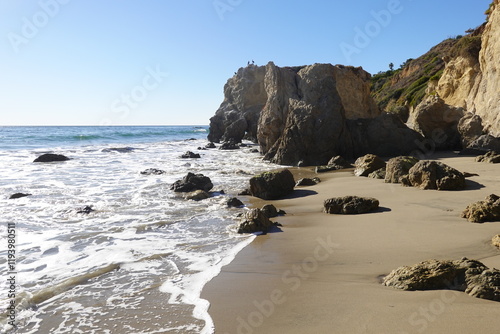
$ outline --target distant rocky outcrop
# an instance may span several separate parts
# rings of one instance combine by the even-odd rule
[[[475,223],[481,223],[491,221],[500,221],[500,197],[494,194],[491,194],[485,198],[485,200],[470,204],[462,213],[462,218],[466,218],[469,221]]]
[[[294,191],[295,181],[293,175],[287,168],[283,170],[274,172],[266,172],[255,176],[250,179],[250,192],[252,196],[267,200],[272,200],[279,199],[289,194]]]
[[[379,201],[374,198],[369,198],[354,196],[347,196],[343,197],[340,197],[328,199],[324,201],[324,212],[330,214],[361,214],[366,213],[377,210],[379,207]]]
[[[34,160],[33,162],[43,162],[41,163],[50,162],[54,162],[67,161],[71,159],[61,154],[43,154]]]
[[[451,261],[446,261],[430,260],[419,263],[413,266],[407,266],[401,267],[393,271],[383,279],[383,285],[405,290],[429,290],[446,289],[462,291],[474,297],[496,301],[500,301],[500,270],[496,269],[490,269],[482,263],[478,261],[462,258],[461,260]]]

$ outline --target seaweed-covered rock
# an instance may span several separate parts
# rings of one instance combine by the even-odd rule
[[[265,212],[259,209],[251,209],[245,213],[241,222],[238,228],[238,233],[251,233],[260,232],[267,233],[271,228],[274,224],[269,220],[269,218]]]
[[[324,212],[331,214],[360,214],[369,212],[377,210],[379,207],[379,201],[374,198],[365,198],[354,196],[347,196],[343,197],[340,197],[328,199],[324,201]]]
[[[279,199],[293,192],[295,184],[293,174],[287,169],[275,172],[266,172],[259,175],[255,176],[250,179],[250,192],[252,196],[267,200]]]
[[[182,180],[178,180],[169,188],[175,192],[191,192],[197,190],[202,190],[208,192],[214,187],[209,177],[207,177],[202,174],[196,174],[189,172]]]
[[[356,160],[354,165],[355,165],[354,175],[359,176],[363,176],[367,177],[371,173],[376,171],[382,168],[385,168],[386,164],[384,160],[377,156],[372,154],[368,154],[361,157]]]
[[[443,163],[435,161],[419,161],[409,170],[408,179],[411,185],[418,188],[423,189],[448,190],[461,190],[465,189],[465,178],[463,174],[457,170]]]
[[[490,269],[478,261],[463,258],[460,260],[453,261],[441,260],[430,260],[419,263],[413,266],[405,266],[395,269],[383,279],[383,285],[389,286],[404,290],[425,290],[448,289],[463,291],[472,296],[489,300],[500,301],[500,271],[496,269]]]
[[[54,162],[67,161],[71,159],[63,155],[57,154],[43,154],[34,160],[33,162]]]
[[[490,221],[500,221],[500,197],[494,194],[491,194],[485,198],[485,200],[470,204],[462,213],[462,218],[466,218],[469,222],[480,223]]]
[[[400,179],[408,174],[410,169],[420,160],[416,158],[411,156],[399,156],[388,160],[386,167],[385,182],[388,183],[401,183]]]

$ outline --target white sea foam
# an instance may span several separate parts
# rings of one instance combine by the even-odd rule
[[[68,155],[72,160],[62,163],[35,164],[33,159],[47,149],[0,151],[0,208],[2,212],[0,233],[5,234],[6,223],[16,223],[18,254],[18,296],[25,295],[27,302],[18,308],[19,333],[50,331],[54,333],[119,333],[159,333],[177,330],[184,333],[213,333],[213,323],[208,313],[209,302],[200,298],[203,286],[220,272],[254,236],[238,236],[234,231],[236,209],[225,209],[226,196],[217,196],[200,202],[186,201],[169,189],[169,185],[189,172],[202,173],[212,179],[215,190],[222,190],[231,195],[244,188],[250,174],[274,167],[246,149],[231,152],[215,150],[199,151],[202,159],[180,159],[181,153],[206,144],[202,140],[126,145],[134,148],[124,154],[110,149],[120,145],[64,147],[49,150]],[[145,176],[139,172],[148,168],[164,169],[165,174]],[[31,193],[29,197],[11,200],[7,197],[16,192]],[[91,205],[95,211],[87,215],[76,212],[85,205]],[[143,319],[134,319],[135,310],[141,310]],[[0,274],[5,275],[6,266],[1,266]],[[9,301],[2,299],[1,308]],[[30,308],[36,303],[37,309]]]

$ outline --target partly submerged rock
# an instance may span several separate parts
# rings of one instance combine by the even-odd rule
[[[218,148],[221,150],[236,150],[240,149],[240,146],[232,140],[225,142]]]
[[[196,174],[189,172],[182,180],[178,180],[169,188],[175,192],[191,192],[197,190],[202,190],[207,192],[212,189],[213,185],[209,177],[207,177],[202,174]]]
[[[187,193],[185,196],[185,199],[188,200],[200,201],[206,199],[210,198],[210,194],[206,191],[202,190],[195,190],[195,191]]]
[[[34,160],[33,162],[52,162],[67,161],[71,159],[63,155],[57,154],[43,154]]]
[[[494,194],[491,194],[485,198],[485,200],[470,204],[462,213],[462,218],[466,218],[469,222],[480,223],[490,221],[500,221],[500,197]]]
[[[24,197],[31,196],[31,194],[21,193],[16,193],[12,195],[8,198],[11,199],[16,199]]]
[[[267,200],[279,199],[289,194],[294,191],[295,181],[293,175],[287,168],[283,170],[274,172],[266,172],[259,175],[255,176],[250,179],[250,192],[252,196]]]
[[[140,172],[143,175],[161,175],[167,173],[163,170],[162,170],[154,168],[150,168]]]
[[[324,212],[331,214],[360,214],[369,212],[377,210],[379,207],[379,201],[374,198],[366,198],[354,196],[347,196],[343,197],[340,197],[328,199],[324,201]]]
[[[408,174],[410,169],[420,160],[416,158],[411,156],[399,156],[388,160],[386,167],[385,182],[388,183],[401,183],[400,179]]]
[[[181,154],[181,158],[186,159],[192,159],[201,158],[200,154],[189,151],[185,152],[182,156]]]
[[[237,207],[235,208],[243,207],[244,205],[244,203],[242,201],[235,197],[231,197],[227,202],[227,206],[230,207]]]
[[[496,269],[490,269],[478,261],[462,258],[461,260],[451,261],[428,260],[417,264],[413,266],[405,266],[395,269],[383,279],[383,285],[389,286],[404,290],[425,290],[448,289],[463,291],[472,296],[496,301],[500,301],[500,271]]]
[[[500,154],[494,151],[490,151],[483,155],[481,155],[476,157],[475,161],[477,162],[496,163],[500,163]]]
[[[257,209],[252,209],[245,212],[245,213],[241,222],[238,228],[238,233],[251,233],[260,232],[267,233],[274,225],[269,219],[267,215],[263,210]]]
[[[85,206],[77,210],[77,213],[80,214],[91,214],[89,213],[96,211],[91,207],[93,206]]]
[[[425,160],[427,161],[418,161],[409,171],[408,178],[409,183],[414,187],[422,189],[449,190],[461,190],[465,189],[465,178],[463,174],[457,170],[441,162]]]
[[[216,148],[216,146],[213,142],[209,142],[209,143],[205,145],[205,148],[210,149]]]
[[[386,164],[384,160],[377,156],[373,154],[368,154],[361,157],[356,160],[354,166],[355,164],[354,175],[357,176],[363,176],[367,177],[371,173],[376,171],[382,168],[385,168]]]

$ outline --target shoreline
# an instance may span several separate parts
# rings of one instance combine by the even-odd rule
[[[272,333],[276,332],[301,333],[444,333],[496,332],[500,325],[500,303],[470,297],[463,292],[442,290],[409,292],[382,286],[379,279],[398,267],[432,259],[458,259],[465,257],[482,261],[486,266],[500,268],[500,252],[490,244],[493,236],[500,233],[500,223],[473,224],[459,216],[468,204],[482,199],[500,188],[500,178],[497,165],[475,162],[473,157],[441,152],[430,159],[441,161],[463,172],[473,172],[480,175],[467,179],[467,189],[463,191],[435,191],[404,187],[398,184],[387,184],[380,180],[353,176],[351,170],[318,174],[322,182],[314,186],[296,188],[295,194],[286,199],[272,201],[250,200],[253,206],[260,207],[262,203],[268,203],[286,211],[288,215],[273,219],[282,224],[282,231],[259,236],[239,253],[232,262],[204,287],[201,297],[210,302],[209,313],[213,320],[216,333]],[[322,213],[323,201],[328,198],[346,195],[370,196],[380,200],[381,210],[374,213],[351,216],[329,215]],[[292,169],[294,176],[308,168]]]

